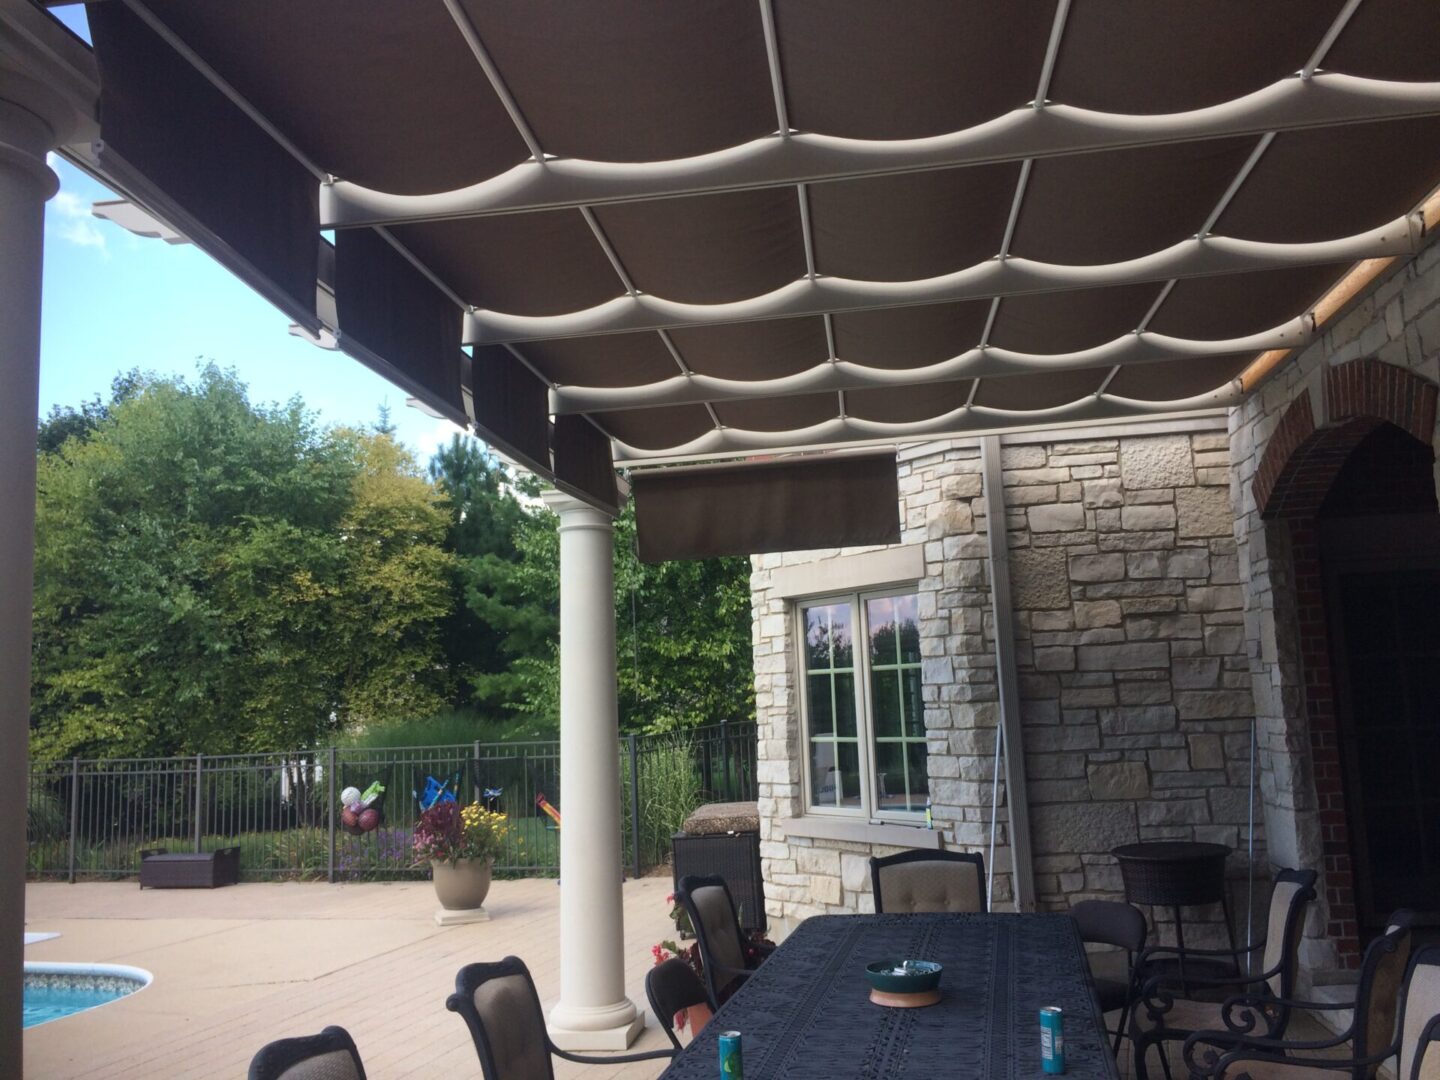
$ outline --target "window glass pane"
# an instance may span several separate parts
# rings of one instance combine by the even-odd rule
[[[870,658],[873,665],[894,665],[897,661],[897,651],[895,635],[895,613],[893,599],[887,597],[866,600],[866,612],[870,642]]]
[[[903,811],[909,807],[906,792],[905,763],[905,743],[888,741],[877,743],[875,747],[877,810]]]
[[[838,775],[835,766],[835,743],[826,741],[814,741],[811,745],[811,770],[812,805],[823,806],[834,806],[837,802],[836,784]]]
[[[894,598],[895,616],[899,642],[900,662],[918,664],[920,660],[920,652],[917,611],[918,607],[918,597],[914,594]]]
[[[859,755],[858,742],[837,742],[836,747],[839,763],[840,806],[861,808]]]
[[[855,675],[851,673],[839,673],[834,676],[835,710],[836,733],[841,736],[853,738],[857,736],[857,726],[855,696]]]
[[[814,736],[828,736],[834,734],[833,706],[832,701],[832,676],[827,673],[813,674],[807,677],[807,709],[809,720],[809,731]]]
[[[903,710],[905,727],[904,734],[909,737],[923,738],[925,734],[923,718],[923,703],[921,689],[921,673],[918,667],[904,669],[901,673],[904,692]]]
[[[927,767],[927,745],[923,740],[908,742],[906,746],[908,761],[908,780],[912,804],[910,809],[914,811],[923,811],[927,797],[929,793]]]
[[[823,670],[835,667],[851,667],[854,660],[850,640],[851,605],[841,603],[804,608],[806,630],[806,670]]]
[[[853,644],[851,634],[852,609],[848,604],[831,605],[832,616],[830,634],[833,645],[833,667],[838,668],[850,668],[854,666]]]
[[[874,669],[872,673],[872,715],[875,738],[897,737],[903,734],[900,694],[900,673],[892,669]]]

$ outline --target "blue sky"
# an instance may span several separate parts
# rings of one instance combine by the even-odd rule
[[[114,375],[134,367],[163,374],[193,375],[198,364],[209,360],[233,369],[249,384],[252,401],[285,401],[297,394],[328,423],[374,423],[382,403],[388,404],[398,435],[425,459],[458,428],[405,407],[406,394],[343,353],[323,350],[288,334],[286,317],[195,247],[136,237],[90,214],[91,203],[115,195],[67,162],[51,157],[61,181],[60,193],[47,205],[40,389],[41,416],[54,405],[75,405],[96,395],[106,398]],[[85,37],[83,6],[58,9],[62,19]]]

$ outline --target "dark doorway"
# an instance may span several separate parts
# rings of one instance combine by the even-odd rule
[[[1380,424],[1359,444],[1343,466],[1317,516],[1338,720],[1340,759],[1350,837],[1357,920],[1362,944],[1384,928],[1386,917],[1400,906],[1428,910],[1440,907],[1440,791],[1435,771],[1440,764],[1440,517],[1437,513],[1432,449],[1391,424]]]

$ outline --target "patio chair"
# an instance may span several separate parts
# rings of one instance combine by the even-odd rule
[[[1371,942],[1365,954],[1353,1003],[1279,1001],[1254,995],[1231,997],[1221,1007],[1225,1030],[1195,1032],[1185,1041],[1184,1058],[1193,1078],[1208,1075],[1221,1079],[1214,1071],[1223,1053],[1243,1048],[1254,1049],[1279,1060],[1267,1060],[1260,1070],[1271,1080],[1314,1080],[1327,1074],[1312,1069],[1310,1059],[1322,1052],[1332,1052],[1349,1044],[1350,1055],[1339,1060],[1362,1061],[1393,1042],[1398,996],[1410,959],[1413,912],[1403,911],[1393,914],[1386,932]],[[1354,1009],[1347,1030],[1332,1038],[1308,1041],[1251,1038],[1242,1033],[1255,1027],[1255,1012],[1282,1007],[1307,1013]],[[1379,1065],[1354,1066],[1351,1080],[1372,1080]]]
[[[652,1011],[671,1042],[678,1051],[682,1045],[675,1032],[674,1017],[682,1010],[701,1005],[708,1005],[709,996],[706,988],[691,966],[680,958],[671,958],[651,968],[647,973],[645,981],[646,994]]]
[[[977,853],[930,850],[917,850],[869,860],[876,913],[973,913],[986,911],[985,869],[983,856]]]
[[[675,893],[676,900],[687,912],[699,946],[702,963],[702,973],[711,1009],[715,1011],[753,972],[731,894],[723,876],[683,876]],[[762,952],[755,962],[765,959]]]
[[[1129,1032],[1133,1046],[1137,1080],[1149,1080],[1145,1059],[1150,1047],[1159,1047],[1162,1070],[1168,1079],[1170,1072],[1165,1043],[1182,1042],[1197,1031],[1224,1029],[1223,1001],[1203,1001],[1186,996],[1194,989],[1213,997],[1229,994],[1252,994],[1275,1006],[1250,1012],[1257,1022],[1265,1020],[1264,1038],[1281,1039],[1291,1012],[1281,1002],[1292,999],[1304,910],[1314,900],[1316,873],[1312,870],[1285,869],[1277,872],[1271,897],[1265,939],[1245,949],[1227,950],[1149,946],[1140,953],[1137,964],[1143,985],[1129,1017]],[[1227,961],[1236,965],[1235,975],[1149,974],[1152,965],[1193,958]],[[1259,953],[1262,970],[1251,975],[1239,971],[1240,960]]]
[[[331,1025],[316,1035],[276,1040],[261,1048],[252,1059],[248,1072],[248,1080],[366,1080],[366,1074],[354,1041],[344,1028]]]
[[[673,1057],[674,1049],[599,1056],[582,1055],[560,1050],[549,1039],[542,1007],[530,972],[522,960],[511,955],[498,962],[466,964],[456,975],[455,992],[446,999],[446,1008],[461,1015],[470,1030],[485,1080],[554,1080],[552,1056],[583,1064],[612,1064]]]
[[[1440,945],[1428,945],[1413,952],[1398,990],[1393,1010],[1399,1019],[1391,1033],[1366,1053],[1337,1058],[1305,1057],[1303,1063],[1288,1055],[1283,1047],[1268,1045],[1264,1039],[1249,1039],[1222,1055],[1208,1072],[1207,1077],[1264,1080],[1342,1080],[1345,1073],[1355,1076],[1373,1076],[1380,1066],[1398,1055],[1397,1080],[1440,1080],[1440,1050],[1434,1045],[1440,1041]]]
[[[1118,901],[1086,900],[1071,906],[1070,913],[1077,923],[1082,942],[1115,946],[1125,951],[1125,978],[1092,974],[1092,982],[1103,1015],[1120,1009],[1121,1018],[1114,1032],[1114,1052],[1117,1056],[1126,1030],[1126,1022],[1138,989],[1135,959],[1144,949],[1148,934],[1148,927],[1144,914],[1133,905]]]

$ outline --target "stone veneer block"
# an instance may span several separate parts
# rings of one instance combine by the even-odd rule
[[[1107,852],[1114,847],[1138,839],[1134,806],[1123,802],[1052,803],[1031,808],[1032,842],[1036,854],[1066,854]]]
[[[1056,532],[1077,531],[1085,528],[1085,514],[1083,505],[1077,502],[1067,502],[1033,506],[1028,509],[1028,520],[1030,529],[1034,532]]]
[[[1125,487],[1130,490],[1194,486],[1195,480],[1189,435],[1165,435],[1121,440],[1120,459],[1121,477]]]
[[[1214,487],[1196,487],[1177,490],[1175,494],[1175,508],[1178,513],[1178,534],[1181,538],[1229,536],[1233,534],[1234,518],[1230,508],[1228,488]]]
[[[1032,609],[1051,610],[1068,606],[1071,600],[1069,582],[1066,570],[1066,556],[1063,549],[1037,549],[1030,548],[1010,551],[1011,586],[1014,605],[1018,609]]]
[[[1087,776],[1090,798],[1096,800],[1130,800],[1147,798],[1151,792],[1147,767],[1142,762],[1116,762],[1089,766]]]

